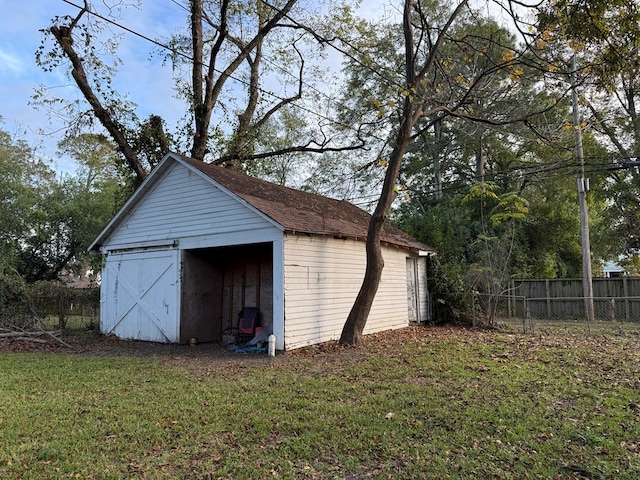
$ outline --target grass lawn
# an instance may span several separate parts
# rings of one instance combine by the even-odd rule
[[[534,334],[522,335],[515,326],[489,332],[446,327],[414,327],[401,331],[368,336],[363,348],[341,348],[334,344],[312,347],[270,359],[263,356],[222,354],[207,346],[149,346],[85,334],[72,335],[65,339],[75,348],[48,352],[0,353],[0,479],[121,479],[125,478],[238,479],[490,478],[511,479],[640,478],[640,325],[599,324],[588,331],[576,324],[537,326]]]

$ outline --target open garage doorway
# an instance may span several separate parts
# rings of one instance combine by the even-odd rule
[[[185,343],[194,337],[200,342],[218,341],[227,335],[236,335],[238,314],[244,307],[255,307],[259,308],[262,325],[273,322],[273,247],[271,242],[245,245],[187,250],[183,251],[182,270],[180,342]]]

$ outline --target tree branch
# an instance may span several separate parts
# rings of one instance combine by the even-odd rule
[[[95,115],[114,140],[124,156],[127,163],[136,175],[138,181],[142,181],[146,176],[147,173],[137,155],[129,145],[124,133],[124,128],[102,104],[90,85],[82,60],[73,47],[72,26],[77,24],[80,15],[72,22],[71,26],[51,26],[50,31],[58,43],[64,53],[70,61],[72,65],[72,75],[83,95],[90,105]],[[82,14],[88,10],[83,10]]]
[[[310,141],[305,145],[301,145],[283,148],[278,150],[248,155],[229,154],[218,158],[210,163],[217,165],[222,165],[237,160],[248,161],[295,153],[316,153],[339,152],[361,150],[367,145],[364,140],[360,139],[361,144],[341,147],[329,147],[315,143],[319,147],[310,147],[316,142]]]
[[[237,69],[249,56],[263,40],[269,32],[277,26],[279,21],[288,13],[298,0],[290,0],[269,19],[258,31],[251,41],[246,44],[221,73],[215,67],[216,54],[221,45],[223,40],[228,38],[226,31],[226,21],[228,0],[224,0],[221,10],[221,19],[220,36],[216,44],[218,48],[214,47],[211,52],[207,75],[205,79],[206,85],[204,97],[200,103],[194,102],[194,110],[197,116],[195,137],[191,157],[202,160],[206,152],[206,146],[211,116],[218,97],[227,81]],[[197,20],[202,22],[202,14],[197,14]],[[217,80],[213,81],[216,73],[219,73]],[[203,1],[201,0],[194,0],[194,4]],[[196,17],[195,13],[192,9],[192,17]]]

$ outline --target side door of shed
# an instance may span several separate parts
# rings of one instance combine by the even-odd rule
[[[422,323],[431,321],[431,317],[427,284],[426,257],[407,257],[406,261],[408,316],[410,322]]]
[[[114,334],[119,338],[171,343],[179,343],[179,311],[180,273],[179,250],[172,248],[167,249],[154,249],[136,252],[112,253],[107,256],[103,272],[101,288],[101,331],[106,334]]]
[[[408,312],[408,318],[410,322],[420,322],[419,292],[418,287],[419,283],[418,274],[418,268],[417,259],[409,257],[406,260],[406,268]]]

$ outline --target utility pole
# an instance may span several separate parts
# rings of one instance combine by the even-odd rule
[[[578,169],[578,196],[580,211],[581,237],[582,241],[583,273],[583,292],[585,312],[587,327],[594,321],[594,309],[592,276],[590,243],[589,232],[587,199],[588,183],[584,176],[584,157],[581,132],[582,128],[581,123],[578,104],[577,85],[577,64],[575,52],[571,61],[571,78],[573,113],[573,123],[575,147],[576,158]]]

